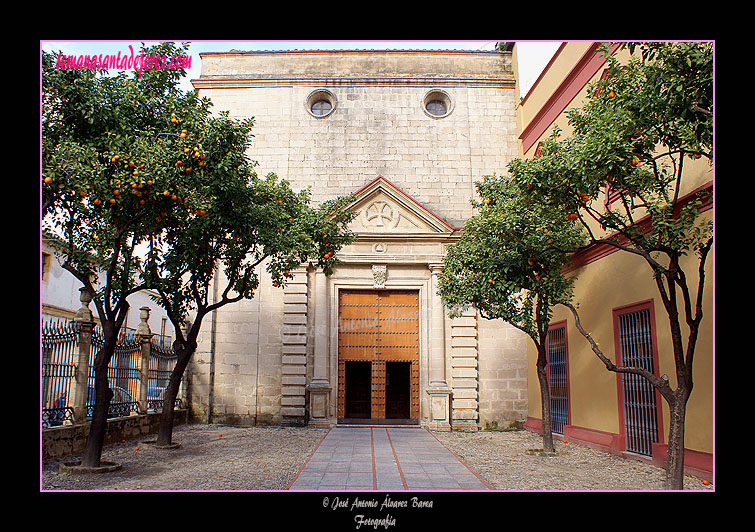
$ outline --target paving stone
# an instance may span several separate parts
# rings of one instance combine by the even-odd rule
[[[298,474],[289,490],[327,490],[332,491],[341,489],[380,490],[489,489],[472,471],[428,432],[422,428],[350,427],[336,427],[329,432],[313,455]]]

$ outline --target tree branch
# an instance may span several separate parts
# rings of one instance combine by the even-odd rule
[[[575,325],[578,330],[591,346],[592,350],[605,366],[607,370],[617,373],[624,373],[640,375],[648,380],[653,386],[657,388],[664,397],[671,396],[673,392],[670,387],[666,376],[659,377],[644,368],[629,366],[618,366],[605,356],[589,333],[583,328],[576,308],[570,302],[559,301],[558,303],[568,308],[572,313],[575,319]]]

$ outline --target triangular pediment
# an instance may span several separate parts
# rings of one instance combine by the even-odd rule
[[[455,228],[423,206],[398,187],[383,177],[379,176],[355,193],[356,199],[350,207],[357,215],[350,225],[352,231],[360,235],[378,234],[435,235],[450,234]]]

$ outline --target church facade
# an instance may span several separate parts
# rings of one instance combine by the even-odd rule
[[[230,52],[201,54],[202,74],[192,81],[200,96],[211,98],[214,112],[228,111],[232,118],[255,117],[250,158],[258,162],[257,174],[274,173],[290,182],[295,191],[309,187],[315,204],[337,196],[354,195],[356,241],[338,253],[340,263],[329,277],[313,265],[303,264],[284,288],[274,287],[261,266],[261,284],[254,298],[219,309],[203,327],[200,344],[185,379],[191,412],[203,421],[248,425],[259,423],[328,426],[343,423],[408,423],[440,430],[470,430],[525,420],[527,413],[526,338],[505,322],[482,319],[472,308],[460,318],[449,319],[435,288],[446,248],[457,239],[466,219],[473,215],[474,182],[486,174],[505,173],[509,161],[517,156],[516,89],[509,51],[359,51]]]

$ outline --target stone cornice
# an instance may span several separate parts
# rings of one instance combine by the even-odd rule
[[[430,87],[447,86],[486,87],[490,88],[513,89],[516,83],[513,77],[509,79],[468,78],[450,77],[381,78],[381,77],[362,78],[347,77],[333,78],[275,77],[250,79],[244,76],[211,76],[190,80],[195,89],[212,89],[277,87],[298,85],[331,86],[345,85],[354,86],[366,86],[393,85]]]

